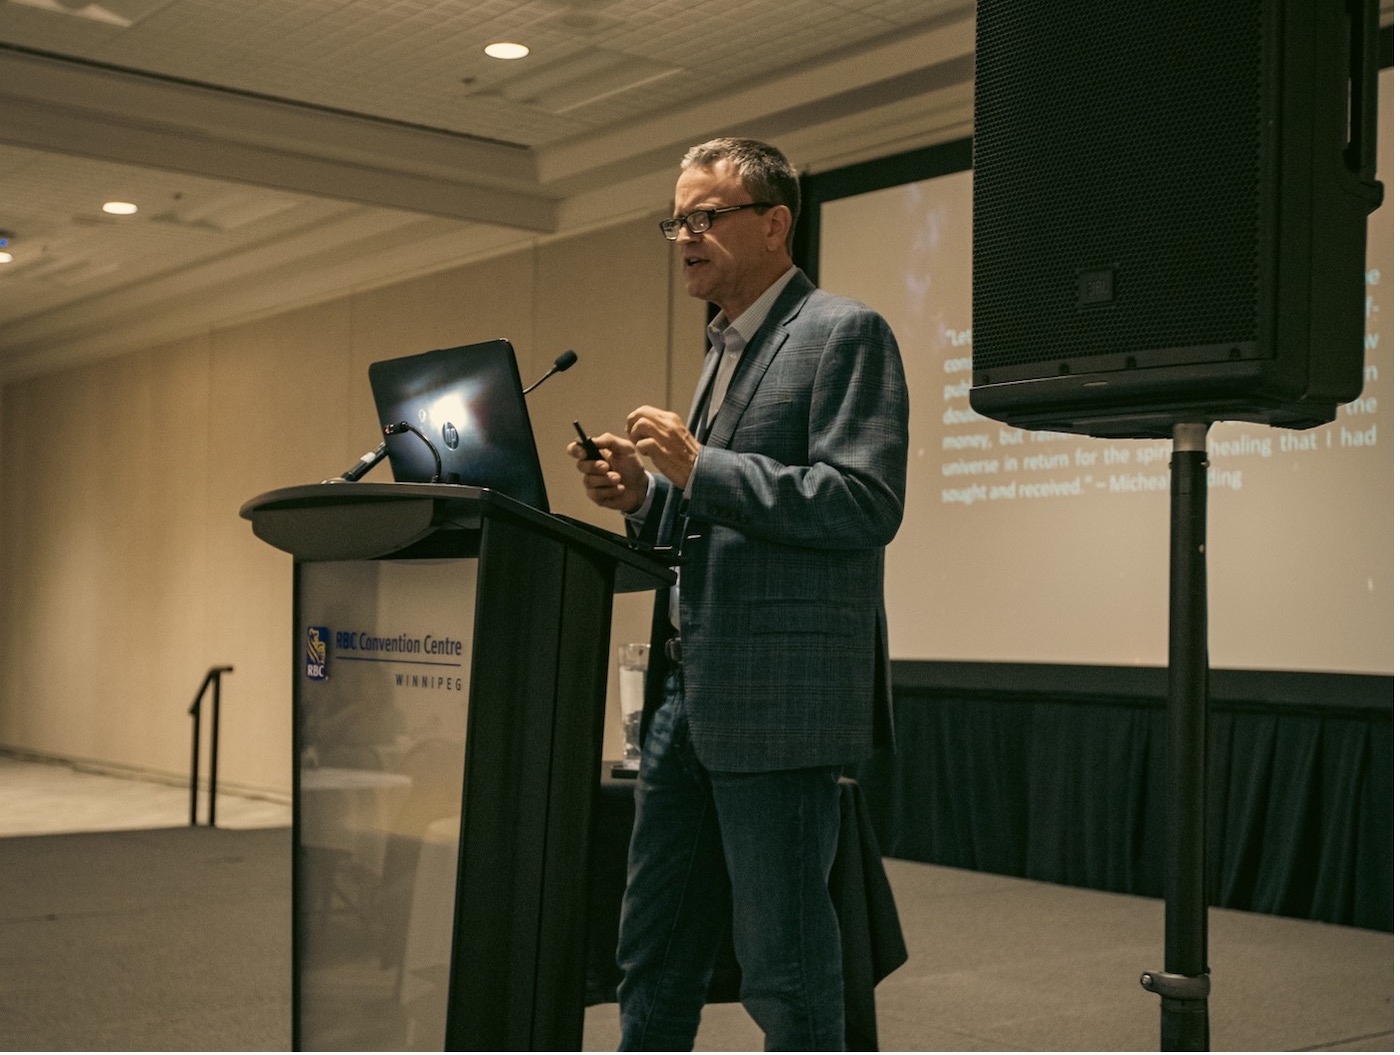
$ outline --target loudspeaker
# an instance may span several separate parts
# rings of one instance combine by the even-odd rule
[[[1118,437],[1166,436],[1176,423],[1241,419],[1301,429],[1325,423],[1363,387],[1365,217],[1382,201],[1375,177],[1378,13],[1375,0],[1047,0],[977,0],[973,218],[972,407],[983,415],[1026,428]]]

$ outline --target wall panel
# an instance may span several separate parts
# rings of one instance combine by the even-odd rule
[[[189,771],[189,702],[209,665],[232,664],[236,671],[224,681],[220,783],[285,793],[290,783],[291,560],[256,540],[237,509],[260,492],[337,475],[379,442],[366,368],[378,359],[500,336],[515,343],[528,384],[567,346],[580,351],[580,365],[531,394],[530,405],[551,496],[559,510],[617,526],[617,520],[587,505],[562,450],[575,416],[597,431],[617,426],[635,404],[665,401],[675,320],[670,249],[649,221],[541,243],[531,249],[212,332],[197,338],[6,385],[0,410],[0,577],[0,747],[179,778]],[[619,602],[615,642],[645,633],[644,599]],[[606,752],[616,756],[621,744],[612,698]],[[691,301],[686,331],[698,334],[704,307]],[[372,478],[388,480],[387,464]]]

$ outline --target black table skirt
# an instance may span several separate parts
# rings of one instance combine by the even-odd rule
[[[887,857],[1161,899],[1170,826],[1170,733],[1166,669],[895,661],[896,752],[878,754],[854,771]],[[1211,669],[1209,683],[1206,895],[1211,905],[1387,931],[1394,930],[1394,678],[1385,676]]]

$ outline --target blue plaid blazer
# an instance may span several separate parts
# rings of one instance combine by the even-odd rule
[[[883,600],[884,547],[894,536],[902,519],[908,447],[908,397],[899,351],[886,321],[864,304],[819,290],[800,272],[789,283],[746,348],[694,468],[689,501],[663,477],[642,534],[656,540],[683,523],[687,537],[679,590],[685,707],[697,756],[709,769],[758,771],[855,762],[892,738],[888,643]],[[664,673],[660,644],[670,632],[666,593],[657,597],[645,724],[659,704]]]

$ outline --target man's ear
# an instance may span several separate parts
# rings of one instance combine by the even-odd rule
[[[786,249],[788,241],[788,236],[793,224],[793,217],[790,208],[784,205],[775,205],[766,211],[765,218],[768,222],[766,233],[767,246],[771,249]]]

